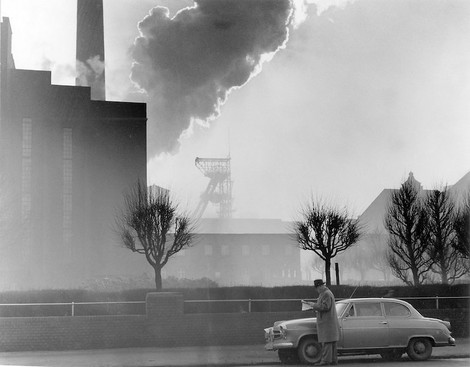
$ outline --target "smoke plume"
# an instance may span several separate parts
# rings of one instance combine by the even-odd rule
[[[95,56],[90,58],[85,63],[79,60],[76,60],[76,84],[80,86],[90,86],[92,99],[104,99],[105,91],[104,74],[105,70],[105,66],[104,62],[100,60],[100,55]]]
[[[234,88],[240,87],[259,71],[263,62],[284,46],[288,38],[288,27],[291,21],[292,5],[291,0],[196,0],[194,6],[180,10],[173,18],[169,18],[169,10],[164,7],[155,7],[138,25],[140,35],[135,41],[132,51],[134,61],[130,78],[147,94],[149,125],[149,152],[151,156],[165,152],[174,153],[178,151],[180,135],[194,122],[206,125],[218,115],[220,107],[225,101],[229,92]]]

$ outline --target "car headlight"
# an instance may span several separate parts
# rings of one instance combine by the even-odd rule
[[[284,327],[280,326],[280,331],[281,335],[285,340],[287,336],[287,331]]]

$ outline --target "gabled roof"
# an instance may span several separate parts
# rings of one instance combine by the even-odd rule
[[[465,195],[470,192],[470,172],[467,173],[467,174],[462,177],[459,181],[450,187],[451,191],[458,194],[459,195]]]
[[[390,197],[394,189],[384,189],[376,198],[365,210],[359,217],[359,221],[365,226],[365,231],[369,233],[376,231],[385,231],[383,220]]]
[[[359,217],[360,222],[364,225],[367,233],[371,233],[376,231],[381,232],[385,231],[384,223],[383,222],[390,196],[396,189],[384,189]],[[462,194],[470,191],[470,172],[469,172],[461,178],[456,184],[450,186],[450,190],[459,194]],[[408,180],[411,180],[417,184],[422,190],[421,183],[416,180],[411,172]],[[424,194],[430,190],[423,189],[422,192]]]

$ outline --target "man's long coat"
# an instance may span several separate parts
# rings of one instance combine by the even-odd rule
[[[317,319],[318,341],[321,342],[330,342],[339,341],[340,334],[339,325],[335,304],[334,294],[327,288],[325,286],[325,290],[321,292],[316,303],[312,305],[313,309],[317,312]]]

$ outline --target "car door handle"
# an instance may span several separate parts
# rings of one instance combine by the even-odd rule
[[[388,324],[388,322],[387,321],[383,321],[383,322],[380,323],[382,324]]]

